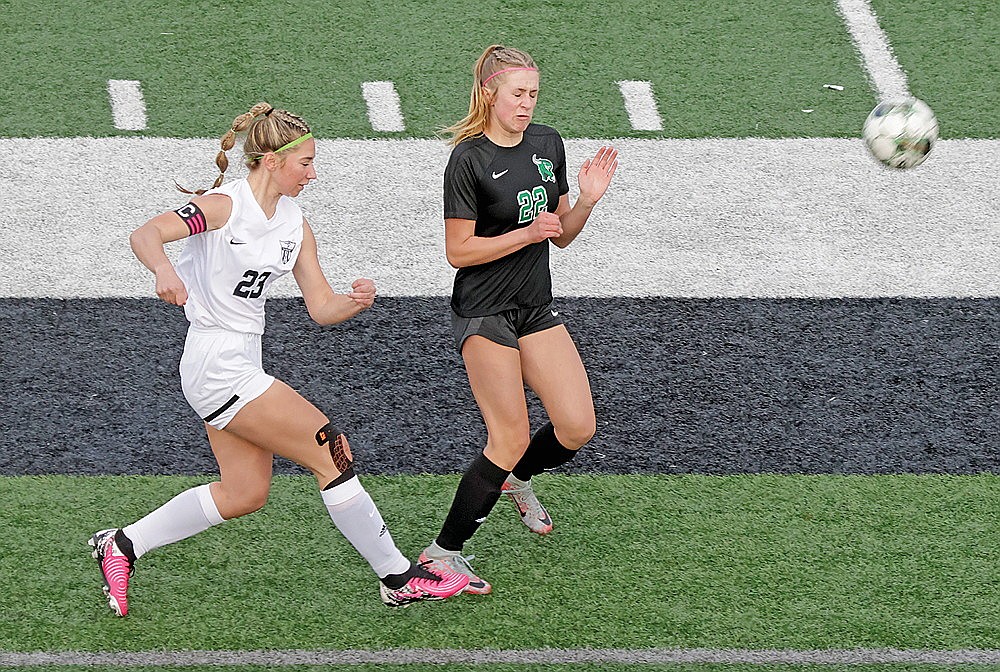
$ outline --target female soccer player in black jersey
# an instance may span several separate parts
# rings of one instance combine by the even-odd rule
[[[444,177],[444,212],[448,263],[457,269],[451,304],[454,340],[464,359],[472,391],[487,425],[488,439],[483,454],[476,457],[463,476],[439,536],[420,556],[431,568],[465,573],[471,578],[465,593],[491,593],[492,586],[474,573],[462,549],[504,492],[515,502],[524,523],[534,532],[545,535],[553,529],[551,519],[532,491],[531,477],[565,463],[595,434],[595,417],[588,377],[572,339],[552,305],[548,243],[564,248],[580,233],[594,206],[605,192],[617,167],[617,150],[602,146],[593,158],[585,161],[578,175],[580,196],[574,206],[569,202],[564,145],[555,129],[531,123],[539,89],[539,73],[531,57],[520,50],[493,44],[476,61],[469,114],[451,128],[453,149]],[[539,396],[551,421],[531,435],[525,393],[525,383]]]

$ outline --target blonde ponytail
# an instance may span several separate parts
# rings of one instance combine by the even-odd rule
[[[285,110],[276,109],[267,102],[259,102],[247,112],[236,117],[233,121],[230,128],[221,138],[221,148],[216,157],[215,162],[220,172],[210,189],[220,187],[230,163],[226,153],[236,145],[237,134],[247,132],[243,147],[245,164],[253,170],[256,161],[266,153],[275,151],[297,138],[310,132],[310,128],[302,118]],[[175,183],[177,189],[184,193],[198,195],[206,194],[207,188],[190,191]]]

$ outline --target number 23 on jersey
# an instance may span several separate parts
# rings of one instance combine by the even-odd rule
[[[237,284],[232,295],[247,299],[255,299],[260,297],[263,292],[265,281],[271,275],[271,271],[260,272],[253,270],[247,270],[243,276],[243,280]]]

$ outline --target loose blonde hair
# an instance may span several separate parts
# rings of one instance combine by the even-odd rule
[[[267,102],[259,102],[247,112],[236,117],[233,121],[230,128],[221,138],[221,149],[217,155],[215,162],[220,172],[211,188],[218,188],[223,182],[225,173],[229,165],[227,152],[235,146],[237,134],[245,131],[246,135],[243,146],[244,162],[251,170],[255,169],[259,159],[267,153],[274,151],[310,132],[309,126],[301,117],[285,110],[275,108]],[[177,184],[177,188],[184,193],[201,195],[209,190],[203,189],[190,191]]]
[[[501,45],[489,45],[476,62],[473,68],[474,77],[468,114],[460,121],[442,130],[442,134],[450,134],[449,144],[454,147],[466,139],[482,135],[485,131],[489,119],[490,99],[483,91],[484,87],[493,95],[506,75],[492,76],[507,68],[537,68],[531,56],[521,50]]]

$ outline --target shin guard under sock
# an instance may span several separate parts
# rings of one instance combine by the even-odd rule
[[[189,489],[179,494],[160,507],[134,523],[125,527],[121,531],[131,542],[136,559],[154,549],[192,536],[224,521],[218,510],[210,491],[210,486],[206,484]]]
[[[500,489],[509,472],[494,464],[483,454],[478,454],[461,479],[452,504],[436,543],[443,549],[451,551],[460,551],[486,518],[500,497]]]
[[[408,571],[411,567],[411,562],[404,557],[395,544],[375,504],[356,476],[322,491],[321,495],[332,519],[339,530],[370,565],[377,576],[381,578],[394,574],[398,574]]]

